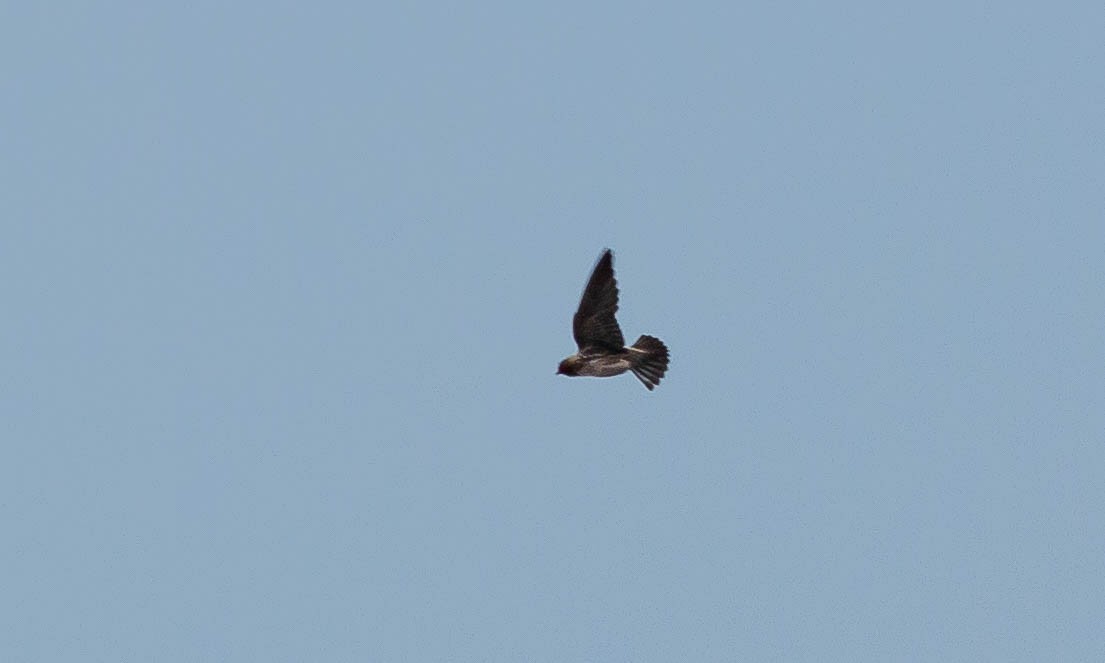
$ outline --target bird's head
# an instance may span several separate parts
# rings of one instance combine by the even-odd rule
[[[579,365],[580,361],[577,355],[573,355],[561,361],[558,367],[557,375],[575,376],[579,376]]]

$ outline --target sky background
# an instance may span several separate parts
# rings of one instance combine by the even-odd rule
[[[0,450],[0,658],[7,661],[1105,661],[1105,38],[1105,4],[955,1],[893,6],[880,2],[810,3],[474,3],[7,3],[0,11],[0,294]],[[575,350],[569,324],[590,269],[605,246],[615,249],[624,335],[656,334],[672,349],[669,377],[651,394],[629,375],[603,380],[555,377],[557,362]]]

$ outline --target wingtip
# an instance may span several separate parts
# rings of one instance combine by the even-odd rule
[[[596,270],[600,265],[609,267],[613,271],[613,251],[609,248],[605,248],[596,262]]]

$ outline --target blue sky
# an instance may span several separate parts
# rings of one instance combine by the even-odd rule
[[[0,497],[5,533],[0,658],[15,661],[1034,661],[1105,659],[1104,246],[1104,10],[1100,3],[797,3],[709,3],[647,8],[630,3],[423,5],[193,3],[186,5],[17,3],[0,10],[2,279],[3,292]],[[672,349],[669,377],[651,394],[630,376],[601,380],[555,377],[557,361],[574,351],[569,322],[590,269],[604,246],[615,249],[625,335],[656,334]]]

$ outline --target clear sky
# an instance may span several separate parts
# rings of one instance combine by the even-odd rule
[[[0,13],[0,256],[2,392],[0,660],[97,661],[1078,661],[1105,660],[1105,7],[1103,3],[959,2],[893,3],[470,3],[7,3]],[[558,361],[575,350],[569,324],[588,273],[604,246],[615,249],[624,335],[656,334],[672,349],[669,377],[651,394],[629,375],[603,380],[554,376]]]

